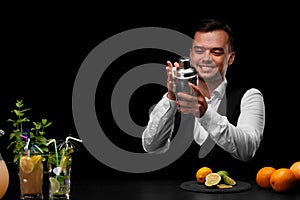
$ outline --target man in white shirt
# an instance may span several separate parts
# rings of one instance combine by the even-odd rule
[[[196,70],[198,74],[197,86],[193,84],[189,84],[194,91],[194,95],[179,92],[175,95],[173,89],[172,67],[178,68],[179,64],[175,61],[174,65],[168,60],[166,69],[167,73],[167,83],[168,91],[157,104],[151,113],[148,124],[142,135],[142,143],[145,151],[151,153],[162,153],[167,151],[172,145],[172,138],[176,133],[175,123],[176,113],[180,112],[194,117],[194,125],[192,133],[184,133],[187,134],[193,134],[194,141],[200,146],[199,158],[203,158],[210,155],[213,149],[217,148],[221,149],[235,159],[243,162],[251,160],[254,156],[262,140],[265,123],[265,107],[262,93],[257,88],[239,88],[229,87],[230,83],[227,83],[226,74],[228,67],[234,62],[235,54],[233,47],[233,33],[227,24],[213,19],[206,19],[201,21],[194,35],[194,39],[190,52],[190,63]],[[210,143],[210,147],[204,147],[205,143]],[[201,153],[202,148],[206,153]],[[226,106],[223,109],[221,104]]]

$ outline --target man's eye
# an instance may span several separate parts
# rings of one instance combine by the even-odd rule
[[[195,50],[195,52],[199,54],[203,54],[205,52],[204,48],[203,50],[199,49]]]
[[[218,50],[213,51],[215,50],[211,51],[211,53],[217,56],[219,56],[223,54],[225,52]]]

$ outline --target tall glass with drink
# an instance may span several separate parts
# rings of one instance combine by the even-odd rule
[[[71,171],[72,159],[71,154],[57,155],[54,153],[49,155],[48,161],[49,183],[49,199],[70,199],[71,181]]]
[[[19,174],[20,186],[21,194],[20,198],[23,199],[43,199],[43,189],[42,191],[43,183],[43,177],[44,169],[42,161],[42,155],[38,154],[32,154],[34,155],[26,154],[25,155],[21,155],[20,160]]]

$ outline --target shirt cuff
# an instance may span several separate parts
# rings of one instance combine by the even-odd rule
[[[164,114],[165,113],[170,110],[171,111],[170,114],[167,115],[174,115],[176,113],[177,109],[176,100],[172,100],[167,97],[167,92],[165,95],[164,93],[161,103],[162,103],[161,105],[163,109]]]

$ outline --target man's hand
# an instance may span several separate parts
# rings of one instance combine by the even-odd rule
[[[169,61],[167,61],[167,65],[166,69],[167,73],[167,84],[168,92],[167,97],[172,100],[176,100],[176,96],[174,92],[173,91],[173,81],[172,72],[173,66],[171,62]],[[176,61],[174,64],[174,67],[179,68],[179,65]]]
[[[179,99],[177,102],[178,108],[180,112],[187,114],[191,114],[197,117],[202,117],[206,111],[208,107],[208,105],[205,99],[205,97],[201,92],[199,88],[195,85],[189,82],[189,85],[193,90],[195,94],[193,95],[192,95],[185,93],[180,92],[176,95],[178,95]]]

